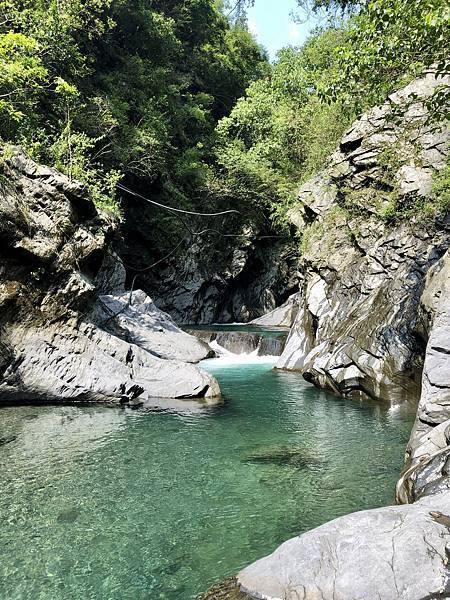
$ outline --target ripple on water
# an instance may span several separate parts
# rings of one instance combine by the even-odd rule
[[[148,410],[132,411],[93,407],[10,407],[1,409],[0,439],[12,440],[0,447],[0,598],[40,600],[96,599],[123,600],[189,600],[215,582],[271,551],[284,540],[342,514],[391,502],[411,423],[411,417],[372,406],[342,400],[312,388],[297,375],[272,371],[272,363],[267,360],[236,364],[208,360],[204,366],[219,378],[226,400],[222,407],[173,412]]]

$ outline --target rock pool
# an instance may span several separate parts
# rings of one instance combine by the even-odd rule
[[[403,412],[337,398],[309,386],[298,374],[273,371],[271,358],[234,361],[230,358],[207,361],[204,366],[218,378],[227,402],[218,408],[189,408],[184,412],[122,410],[115,408],[62,406],[6,407],[0,408],[0,438],[7,441],[0,446],[0,597],[4,600],[190,600],[216,582],[276,548],[284,540],[344,513],[391,503],[413,417]]]

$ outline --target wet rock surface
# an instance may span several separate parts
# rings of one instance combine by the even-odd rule
[[[230,578],[211,588],[208,592],[199,596],[196,600],[252,600],[249,596],[239,589],[236,578]]]
[[[220,393],[218,385],[213,377],[185,361],[196,362],[209,355],[211,349],[179,329],[169,317],[159,311],[145,294],[138,291],[128,296],[124,289],[125,270],[111,248],[117,228],[113,220],[98,212],[81,186],[52,169],[37,165],[17,148],[4,162],[0,198],[0,402],[44,401],[99,402],[139,405],[149,398],[216,398]]]

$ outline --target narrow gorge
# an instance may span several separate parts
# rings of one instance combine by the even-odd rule
[[[271,45],[281,11],[258,2],[87,0],[26,0],[16,3],[0,0],[0,489],[0,599],[8,600],[436,600],[450,597],[450,225],[448,8],[442,0],[306,1],[289,3],[288,36]],[[259,41],[265,26],[271,35],[267,52]]]

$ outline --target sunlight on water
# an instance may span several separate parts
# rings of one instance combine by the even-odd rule
[[[208,586],[276,548],[284,540],[346,512],[390,503],[412,420],[407,415],[336,398],[308,386],[299,375],[272,371],[273,360],[225,357],[205,362],[205,367],[219,378],[226,400],[222,407],[183,411],[181,401],[173,412],[90,407],[8,407],[0,409],[0,599],[5,600],[190,600]]]

